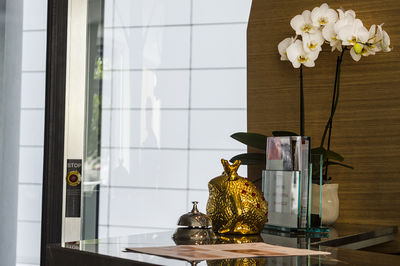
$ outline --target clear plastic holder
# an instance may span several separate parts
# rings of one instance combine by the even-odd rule
[[[322,185],[322,155],[311,155],[310,173],[306,178],[301,176],[301,171],[264,170],[262,174],[262,189],[265,198],[268,202],[268,221],[265,225],[265,229],[277,230],[287,232],[318,233],[325,233],[329,232],[329,228],[321,226],[321,197]]]

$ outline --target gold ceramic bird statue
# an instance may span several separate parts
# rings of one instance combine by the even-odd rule
[[[258,190],[254,184],[245,178],[238,176],[237,171],[241,163],[240,161],[235,161],[231,166],[227,160],[222,159],[221,161],[224,168],[222,175],[213,179],[208,183],[209,191],[209,198],[207,204],[207,214],[212,222],[213,230],[223,234],[256,234],[260,233],[267,219],[268,210],[267,205],[262,193]]]

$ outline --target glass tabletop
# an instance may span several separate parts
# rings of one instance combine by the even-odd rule
[[[196,262],[191,262],[138,253],[126,252],[126,248],[131,247],[141,247],[172,246],[177,244],[173,238],[174,231],[117,237],[105,239],[87,240],[66,243],[62,250],[79,251],[94,255],[103,255],[125,260],[162,265],[265,265],[331,265],[332,263],[336,265],[349,265],[350,262],[356,259],[358,263],[364,263],[368,264],[367,256],[374,256],[374,261],[377,257],[381,257],[382,261],[388,261],[397,260],[397,256],[392,256],[366,252],[334,248],[326,246],[323,244],[331,245],[335,244],[339,246],[344,243],[362,241],[367,237],[373,238],[382,236],[386,234],[396,234],[397,227],[384,226],[354,225],[348,224],[337,224],[335,228],[331,228],[330,233],[322,235],[297,235],[280,232],[265,231],[259,235],[242,236],[238,235],[226,236],[228,235],[218,235],[213,244],[230,243],[236,244],[254,242],[262,242],[289,247],[314,249],[324,251],[328,251],[332,255],[279,257],[248,258],[232,260],[219,260]],[[181,242],[178,244],[185,244]]]

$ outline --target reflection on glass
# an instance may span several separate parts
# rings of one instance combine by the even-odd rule
[[[98,215],[99,201],[100,179],[101,155],[101,128],[102,114],[101,110],[102,102],[103,57],[103,13],[104,5],[103,1],[97,0],[88,1],[87,45],[87,85],[86,122],[84,162],[83,202],[82,239],[92,239],[98,237]]]
[[[170,230],[175,229],[178,216],[190,210],[190,201],[198,200],[200,209],[204,212],[208,196],[207,182],[220,173],[220,158],[228,159],[239,153],[245,152],[245,147],[228,138],[234,132],[246,130],[246,29],[251,0],[236,1],[229,5],[218,5],[218,16],[213,2],[169,0],[168,4],[161,1],[91,0],[89,4],[88,25],[88,64],[86,131],[85,172],[86,178],[84,226],[84,238],[103,237]],[[226,15],[223,21],[216,21],[221,14]],[[246,168],[242,167],[240,175],[246,176]],[[213,9],[211,17],[207,11]],[[91,211],[99,209],[96,214]]]
[[[268,225],[272,225],[281,227],[296,228],[298,227],[300,216],[299,217],[300,180],[300,171],[289,171],[267,170],[263,172],[262,190],[268,204]]]

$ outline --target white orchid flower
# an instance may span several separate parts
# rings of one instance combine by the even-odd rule
[[[369,31],[369,35],[367,43],[363,44],[363,49],[360,53],[364,56],[375,55],[375,53],[381,51],[382,49],[380,45],[379,44],[380,40],[382,40],[382,36],[383,34],[381,28],[377,28],[375,24],[374,24],[370,27]]]
[[[301,40],[296,40],[295,42],[288,47],[286,51],[288,59],[290,60],[294,68],[299,68],[302,64],[307,67],[313,67],[315,66],[315,62],[314,62],[317,58],[319,54],[319,51],[317,52],[306,53],[303,47],[303,44]]]
[[[359,43],[356,43],[350,50],[350,54],[353,59],[353,60],[358,61],[361,59],[361,56],[367,56],[375,54],[376,53],[372,50],[369,50],[368,45]]]
[[[357,42],[356,41],[350,50],[350,54],[353,59],[353,60],[358,61],[361,59],[361,56],[365,56],[374,55],[375,53],[375,47],[373,43],[368,43],[370,42],[365,43]],[[375,33],[375,25],[372,25],[369,31],[369,36],[368,41],[372,40]]]
[[[368,53],[368,55],[373,55],[377,52],[381,51],[381,49],[380,45],[377,45],[382,38],[381,39],[382,33],[382,32],[378,27],[378,31],[377,28],[375,24],[374,24],[370,27],[369,32],[369,36],[368,41],[365,48],[367,49]]]
[[[378,36],[382,38],[381,39],[379,43],[380,47],[381,48],[383,52],[389,52],[391,51],[390,42],[390,38],[386,31],[382,30],[382,25],[378,25],[378,31],[380,32],[381,36]]]
[[[379,46],[375,45],[377,43],[376,39],[379,34],[376,34],[376,25],[372,25],[369,30],[369,34],[368,41],[365,43],[355,43],[350,51],[350,54],[355,61],[360,61],[362,55],[363,56],[375,55],[376,52],[381,50]]]
[[[306,53],[314,52],[319,52],[322,50],[321,46],[323,45],[324,41],[321,31],[318,30],[313,33],[305,33],[302,35],[303,47]]]
[[[382,51],[387,52],[391,51],[390,44],[390,38],[386,31],[383,30],[382,27],[383,24],[377,26],[373,25],[372,25],[369,32],[369,37],[368,43],[370,47],[373,47],[375,52]]]
[[[287,56],[286,50],[291,44],[295,42],[295,38],[291,37],[289,37],[285,39],[278,44],[278,49],[279,53],[281,56],[280,60],[283,61],[289,60]]]
[[[328,23],[322,30],[322,34],[325,40],[329,42],[329,43],[332,48],[332,52],[336,49],[340,51],[342,51],[342,41],[337,38],[337,34],[334,29],[335,25],[334,23]]]
[[[297,35],[301,35],[304,33],[311,33],[315,32],[316,28],[312,23],[311,17],[311,13],[309,10],[305,10],[301,15],[297,15],[291,19],[290,24],[291,26],[295,31]]]
[[[345,45],[354,45],[357,43],[365,43],[367,42],[369,37],[369,33],[368,31],[363,25],[362,21],[359,19],[354,19],[353,24],[348,24],[340,28],[337,34],[338,39],[342,40],[342,44]]]
[[[335,23],[334,27],[334,31],[335,31],[337,35],[338,33],[342,28],[347,26],[349,25],[353,25],[355,20],[355,13],[353,10],[349,10],[345,12],[343,10],[339,9],[338,10],[339,14],[339,18],[337,22]]]
[[[353,60],[358,61],[361,59],[363,49],[364,49],[363,45],[359,44],[357,44],[353,46],[350,50],[350,54],[353,59]]]
[[[382,25],[373,25],[370,27],[368,40],[366,43],[362,43],[358,42],[354,44],[350,51],[350,54],[355,61],[359,61],[363,55],[364,56],[375,55],[376,52],[382,51],[387,52],[391,51],[390,44],[390,39],[387,33],[382,29]]]
[[[346,16],[350,16],[354,18],[356,17],[355,11],[354,10],[350,10],[344,11],[341,9],[337,9],[339,15],[339,19],[342,19],[346,17]]]
[[[335,23],[338,19],[338,15],[336,11],[330,8],[329,8],[328,4],[324,3],[320,7],[316,7],[312,10],[311,15],[311,19],[313,23],[314,26],[319,28],[320,26],[324,26],[330,23]]]

